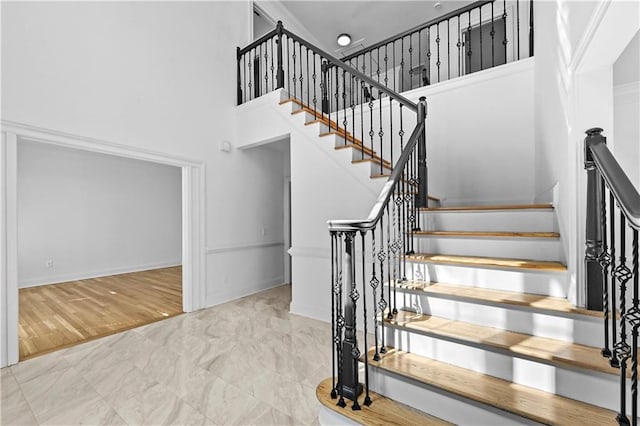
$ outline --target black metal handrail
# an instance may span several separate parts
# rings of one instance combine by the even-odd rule
[[[417,144],[424,135],[425,129],[424,122],[417,125],[409,139],[405,148],[385,185],[381,191],[371,211],[366,219],[354,220],[328,220],[329,230],[335,232],[343,232],[368,231],[374,229],[382,217],[394,191],[403,177],[406,167]]]
[[[403,92],[454,78],[528,57],[534,56],[534,44],[533,0],[480,0],[378,42],[346,56],[341,59],[397,92]],[[521,28],[528,26],[528,41]]]
[[[640,326],[640,301],[638,236],[640,229],[640,195],[607,146],[601,127],[586,130],[585,149],[585,167],[587,173],[586,238],[585,263],[587,300],[587,308],[602,310],[604,314],[604,343],[601,354],[607,358],[612,366],[620,369],[620,406],[616,419],[620,425],[638,425],[638,333]],[[631,416],[627,418],[627,372],[629,359],[631,363]],[[627,295],[627,285],[632,280],[633,295],[630,304]],[[633,252],[630,260],[626,258],[627,251]],[[627,244],[629,232],[631,236],[631,245]],[[628,327],[632,330],[629,336]]]
[[[337,67],[351,74],[351,75],[372,86],[388,96],[392,99],[396,100],[413,111],[417,113],[417,105],[405,97],[383,85],[332,55],[308,42],[296,35],[283,28],[283,32],[296,41],[300,43],[329,61],[329,65]]]

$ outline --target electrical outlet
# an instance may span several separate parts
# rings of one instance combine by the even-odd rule
[[[48,268],[53,268],[53,261],[52,259],[48,259],[45,263],[45,266]]]

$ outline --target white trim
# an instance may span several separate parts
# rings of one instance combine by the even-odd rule
[[[77,273],[61,275],[50,277],[33,278],[33,279],[18,281],[20,288],[34,287],[53,284],[57,284],[65,282],[89,279],[122,274],[172,267],[181,266],[181,260],[161,262],[139,265],[134,265],[93,272]]]
[[[206,271],[204,239],[205,209],[205,166],[203,162],[115,143],[1,119],[3,139],[2,157],[0,163],[0,175],[4,177],[0,195],[2,199],[0,203],[4,230],[6,230],[6,248],[1,254],[0,264],[4,273],[0,275],[1,295],[6,297],[0,299],[0,312],[6,313],[6,319],[0,327],[0,366],[10,365],[18,362],[18,309],[17,238],[16,234],[17,224],[16,200],[17,180],[17,143],[28,140],[145,161],[181,167],[183,180],[182,260],[183,270],[182,284],[183,290],[183,311],[188,312],[204,307],[205,301]]]
[[[256,283],[253,283],[251,287],[255,288],[246,293],[228,295],[230,294],[223,292],[217,292],[212,295],[213,304],[210,306],[215,306],[232,301],[255,294],[275,288],[288,284],[283,282],[284,276],[279,276],[268,280]]]
[[[271,247],[284,246],[284,241],[278,241],[276,242],[257,242],[232,245],[215,247],[211,247],[206,249],[206,255],[241,251],[255,249],[266,248]]]
[[[572,56],[568,69],[570,74],[575,73],[581,65],[586,53],[598,30],[602,22],[611,3],[611,0],[602,0],[597,3],[596,8],[592,14]]]
[[[51,144],[94,152],[159,163],[178,167],[191,166],[201,167],[203,162],[182,157],[171,155],[112,142],[58,131],[39,127],[33,125],[1,119],[2,132],[8,132],[17,134],[21,140],[26,140]]]
[[[616,86],[613,87],[614,95],[614,103],[622,105],[629,103],[634,103],[638,102],[638,96],[640,96],[640,81],[636,81]]]
[[[326,259],[330,259],[331,255],[330,249],[326,247],[308,247],[293,246],[287,251],[293,257],[316,258]]]

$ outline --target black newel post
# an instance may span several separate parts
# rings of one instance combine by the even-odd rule
[[[240,47],[237,47],[237,105],[243,104],[242,103],[242,93],[241,72],[241,51]]]
[[[428,182],[426,156],[426,128],[425,128],[418,142],[418,173],[419,183],[417,205],[419,208],[428,206]],[[424,126],[425,122],[427,108],[426,97],[420,97],[418,107],[417,116],[418,124]]]
[[[587,288],[586,293],[586,308],[599,311],[603,310],[603,270],[598,260],[603,248],[602,212],[601,207],[603,194],[600,175],[596,167],[589,147],[598,143],[606,143],[606,139],[602,134],[603,129],[597,128],[586,130],[585,147],[585,168],[587,172],[586,230],[585,271]]]
[[[356,302],[359,297],[356,287],[355,278],[355,270],[353,260],[353,253],[355,233],[348,233],[345,233],[345,254],[343,267],[345,287],[348,290],[344,307],[345,329],[344,340],[342,344],[343,370],[341,379],[342,391],[342,395],[350,400],[354,401],[352,408],[354,410],[360,409],[357,399],[364,389],[358,378],[358,361],[360,354],[358,347],[356,332]]]
[[[282,21],[278,21],[276,26],[277,32],[277,71],[276,75],[277,83],[277,88],[284,88],[284,77],[283,60],[282,37],[283,31],[283,26]]]

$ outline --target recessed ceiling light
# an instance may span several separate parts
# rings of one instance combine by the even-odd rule
[[[443,5],[439,2],[437,2],[434,4],[434,8],[436,9],[440,9],[442,6]]]
[[[337,38],[337,44],[343,47],[348,46],[351,42],[351,37],[349,34],[343,33],[344,34],[340,34]]]

